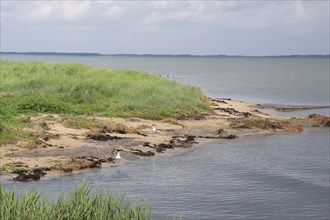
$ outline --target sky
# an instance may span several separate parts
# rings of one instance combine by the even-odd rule
[[[179,54],[212,55],[216,54],[258,56],[275,55],[308,54],[330,54],[329,37],[330,21],[329,14],[329,0],[259,0],[251,1],[245,0],[197,1],[67,1],[1,0],[1,51],[32,52],[64,52],[116,54]]]

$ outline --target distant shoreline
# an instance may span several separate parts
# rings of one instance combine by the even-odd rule
[[[321,55],[315,54],[311,54],[303,55],[299,54],[285,55],[275,55],[257,56],[235,55],[224,55],[220,54],[212,55],[206,55],[184,54],[113,54],[91,53],[79,53],[71,52],[73,53],[65,52],[15,52],[9,51],[11,52],[0,52],[0,55],[34,55],[61,56],[115,56],[138,57],[199,57],[204,58],[202,57],[209,58],[330,58],[330,54]]]

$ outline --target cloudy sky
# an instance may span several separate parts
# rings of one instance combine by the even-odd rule
[[[293,0],[269,1],[263,0],[249,1],[245,0],[211,1],[67,1],[25,1],[1,0],[1,51],[8,51],[27,52],[31,51],[48,52],[90,52],[112,54],[122,53],[137,54],[189,54],[264,55],[307,54],[329,54],[329,0]]]

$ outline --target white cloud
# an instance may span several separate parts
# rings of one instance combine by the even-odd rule
[[[282,18],[293,13],[286,10],[290,7],[282,2],[264,1],[265,2],[256,1],[185,1],[181,2],[171,1],[157,1],[153,3],[153,9],[151,14],[145,18],[146,24],[175,26],[175,22],[186,24],[193,24],[211,26],[221,28],[227,28],[232,29],[241,28],[245,29],[250,28],[266,28],[277,23],[283,23]]]
[[[122,8],[121,7],[117,5],[112,5],[114,6],[111,6],[107,9],[103,15],[107,17],[109,17],[107,16],[111,17],[119,15],[122,11]]]
[[[16,4],[4,2],[4,11],[8,10],[20,18],[17,22],[28,23],[32,24],[40,22],[62,23],[75,21],[80,22],[88,19],[95,21],[94,25],[98,25],[114,19],[120,23],[131,22],[136,25],[167,26],[175,27],[177,25],[193,24],[229,28],[267,28],[273,25],[302,24],[305,22],[311,22],[316,19],[311,16],[315,16],[321,8],[312,3],[308,3],[298,0],[289,2],[275,1],[265,2],[255,1],[163,1],[139,2],[105,1],[51,1],[39,2],[28,1],[23,4]]]
[[[57,4],[56,7],[56,16],[61,17],[67,20],[71,21],[78,20],[84,17],[88,12],[91,8],[91,2],[88,2],[84,1],[82,2],[66,2],[62,4]]]
[[[24,16],[23,14],[24,19],[27,19],[32,21],[43,20],[48,19],[51,15],[51,14],[54,9],[52,3],[45,3],[47,4],[42,4],[34,7],[29,10]]]
[[[73,1],[74,2],[68,1],[63,2],[61,1],[49,1],[41,2],[27,2],[18,8],[19,13],[18,14],[22,22],[27,22],[32,24],[40,22],[43,23],[51,21],[53,22],[57,20],[69,21],[76,21],[83,18],[88,12],[91,8],[91,2],[81,1],[83,2]]]
[[[20,44],[32,50],[36,47],[41,47],[40,39],[62,39],[65,33],[66,41],[72,41],[71,45],[86,41],[90,42],[97,41],[94,52],[100,51],[107,52],[121,49],[121,52],[138,50],[142,53],[166,53],[168,49],[175,50],[174,46],[178,48],[178,53],[191,51],[203,53],[222,53],[222,49],[227,48],[238,51],[233,53],[239,54],[240,48],[236,46],[238,42],[248,42],[246,48],[250,47],[254,52],[258,46],[258,39],[271,42],[278,48],[278,39],[280,35],[284,46],[290,47],[297,38],[302,42],[310,42],[317,38],[318,48],[329,48],[329,42],[324,40],[329,38],[329,1],[306,1],[299,0],[295,1],[1,1],[1,50],[17,50],[17,41],[24,42],[26,36],[30,36],[28,44]],[[62,42],[57,40],[57,48],[61,47]],[[97,46],[103,43],[106,47]],[[199,43],[203,41],[203,47]],[[227,46],[220,42],[226,42]],[[92,44],[87,48],[93,48]],[[51,33],[54,36],[48,37]],[[70,43],[66,47],[70,47]]]

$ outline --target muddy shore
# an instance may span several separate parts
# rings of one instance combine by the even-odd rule
[[[305,106],[263,105],[219,98],[208,98],[212,110],[193,116],[183,114],[176,117],[159,121],[155,121],[138,118],[115,118],[93,117],[87,119],[96,123],[102,122],[103,127],[91,127],[87,129],[78,129],[68,126],[62,115],[48,114],[42,114],[28,118],[30,124],[28,131],[40,134],[32,144],[24,141],[2,145],[0,149],[0,178],[10,178],[17,181],[27,181],[38,180],[43,177],[53,175],[72,174],[82,170],[88,170],[103,167],[116,166],[119,162],[115,157],[119,151],[121,155],[120,161],[144,158],[159,155],[168,154],[217,139],[233,139],[249,135],[260,135],[281,132],[300,132],[307,127],[330,127],[330,117],[312,114],[305,118],[298,118],[285,116],[271,115],[262,111],[266,108],[271,108],[278,111],[312,109],[321,106]],[[152,124],[157,128],[157,132],[152,130]]]

